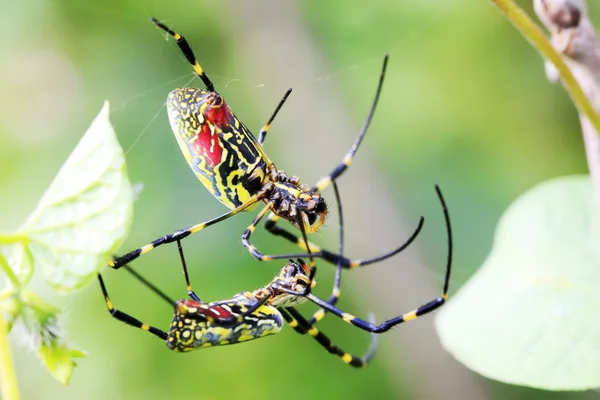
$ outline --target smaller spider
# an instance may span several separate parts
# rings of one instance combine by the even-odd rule
[[[334,304],[339,296],[339,290],[333,301],[325,301],[310,292],[315,285],[316,266],[311,258],[311,268],[302,259],[290,260],[269,284],[252,292],[241,292],[229,299],[206,303],[201,300],[192,289],[180,240],[178,247],[190,299],[173,300],[128,266],[124,267],[145,285],[174,307],[174,315],[168,332],[147,324],[126,313],[114,308],[101,275],[98,276],[108,310],[113,317],[135,327],[145,330],[164,340],[170,349],[179,352],[186,352],[201,348],[239,343],[275,334],[281,331],[284,318],[299,334],[307,334],[311,336],[330,353],[336,355],[344,362],[355,367],[364,367],[374,355],[377,345],[377,334],[385,332],[394,326],[429,313],[442,306],[447,298],[452,262],[452,235],[449,215],[444,199],[437,184],[436,191],[443,207],[448,237],[448,254],[446,271],[442,294],[438,297],[409,312],[385,321],[379,325],[371,321],[366,321],[339,309]],[[313,322],[308,321],[294,308],[308,300],[321,307],[320,319],[328,312],[361,329],[372,333],[370,351],[365,356],[359,357],[351,354],[334,345],[329,338],[315,327]],[[339,282],[335,282],[334,293]],[[338,262],[338,271],[342,268]]]

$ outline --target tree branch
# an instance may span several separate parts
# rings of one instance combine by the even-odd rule
[[[594,28],[588,16],[585,0],[534,0],[535,12],[550,32],[552,46],[563,55],[567,64],[584,93],[594,108],[597,114],[600,110],[600,44]],[[600,212],[600,139],[598,127],[590,120],[590,116],[580,111],[579,115],[582,129],[589,170],[593,182],[596,210]],[[559,81],[559,75],[554,65],[546,59],[545,64],[546,75],[551,82]]]

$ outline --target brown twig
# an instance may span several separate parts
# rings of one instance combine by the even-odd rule
[[[600,113],[600,44],[594,28],[588,16],[585,0],[534,0],[534,8],[537,15],[550,32],[552,46],[559,52],[564,55],[568,66],[597,113]],[[584,114],[579,113],[584,140],[589,170],[593,182],[596,210],[600,210],[600,137],[589,120]],[[559,81],[558,72],[551,62],[545,60],[545,68],[548,79],[553,82]]]

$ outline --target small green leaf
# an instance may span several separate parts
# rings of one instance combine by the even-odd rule
[[[23,305],[22,317],[25,328],[29,336],[28,339],[32,346],[36,351],[39,357],[46,366],[51,374],[62,383],[66,385],[68,384],[74,368],[76,364],[72,359],[86,356],[85,352],[69,346],[62,337],[60,329],[60,310],[57,308],[47,303],[41,298],[31,291],[23,290],[21,294]]]
[[[474,275],[436,316],[436,326],[444,347],[470,369],[490,378],[509,383],[553,390],[582,390],[600,387],[600,319],[597,314],[600,307],[600,242],[593,216],[593,195],[589,176],[556,178],[532,188],[513,203],[500,220],[492,250],[482,267]]]
[[[75,349],[71,349],[63,345],[59,341],[54,341],[49,343],[43,343],[41,347],[38,350],[38,355],[53,376],[59,381],[65,385],[68,385],[74,368],[77,364],[73,360],[73,358],[81,357],[85,357],[86,354],[79,350]]]
[[[66,292],[81,287],[104,265],[125,238],[131,223],[133,206],[133,192],[126,173],[125,158],[109,120],[108,102],[104,107],[64,164],[54,180],[43,196],[35,210],[18,233],[28,236],[28,246],[35,262],[35,267],[41,267],[47,280],[55,289]]]

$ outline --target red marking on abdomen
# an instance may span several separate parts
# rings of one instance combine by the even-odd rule
[[[202,156],[207,160],[207,164],[209,167],[213,167],[221,161],[222,149],[218,132],[212,133],[210,127],[211,122],[205,120],[200,129],[193,146],[193,152]]]
[[[181,301],[189,308],[197,308],[197,314],[203,315],[208,318],[217,319],[222,319],[229,318],[234,315],[226,309],[218,305],[209,305],[197,302],[193,300],[185,299]]]
[[[194,145],[194,151],[206,158],[209,167],[213,167],[221,161],[223,146],[221,145],[219,132],[232,132],[235,128],[232,124],[235,119],[234,115],[226,104],[222,97],[215,93],[210,93],[205,100],[207,105],[203,113],[204,118],[204,122],[201,127]],[[210,125],[214,126],[214,132],[211,132]]]
[[[233,314],[224,308],[220,306],[211,306],[208,311],[209,311],[211,315],[215,318],[221,318],[219,319],[229,318],[233,316]]]

